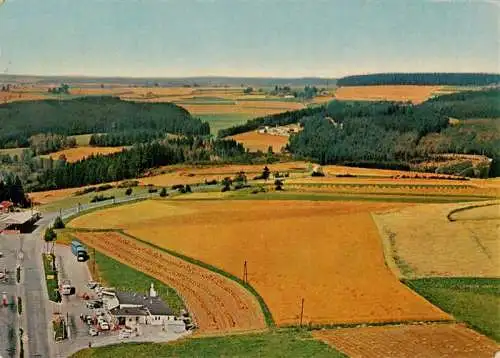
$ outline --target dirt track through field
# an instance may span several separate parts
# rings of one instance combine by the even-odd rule
[[[238,331],[262,330],[266,328],[264,317],[261,309],[255,297],[237,283],[223,276],[168,254],[152,248],[137,241],[114,232],[79,232],[74,235],[83,242],[120,262],[133,267],[161,281],[175,289],[183,299],[199,328],[198,333],[228,333]]]
[[[313,335],[317,338],[345,353],[352,358],[427,358],[431,357],[468,358],[492,358],[499,347],[492,340],[458,324],[437,324],[433,325],[421,325],[351,328],[345,329],[317,331]]]

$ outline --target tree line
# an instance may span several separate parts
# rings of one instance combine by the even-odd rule
[[[47,190],[97,184],[139,177],[151,168],[179,163],[212,161],[216,159],[221,160],[228,158],[241,157],[246,155],[243,146],[233,140],[218,140],[204,139],[197,137],[190,137],[164,141],[159,141],[143,144],[138,144],[128,150],[106,156],[102,155],[92,156],[74,163],[61,162],[53,168],[42,171],[37,178],[37,183],[32,190]]]
[[[208,135],[210,131],[209,124],[192,117],[185,109],[170,103],[142,103],[125,101],[112,97],[84,97],[70,100],[45,100],[8,103],[0,105],[0,122],[2,126],[0,133],[0,148],[19,147],[29,147],[29,137],[41,133],[50,133],[62,135],[71,135],[91,133],[106,133],[132,131],[139,129],[186,135]]]
[[[337,80],[337,86],[356,86],[379,85],[440,85],[463,86],[482,86],[500,84],[500,75],[488,73],[441,73],[384,73],[348,76],[341,78]]]
[[[25,193],[22,183],[20,179],[17,175],[2,175],[0,178],[0,201],[10,201],[16,205],[22,207],[29,207],[30,203],[29,199]]]

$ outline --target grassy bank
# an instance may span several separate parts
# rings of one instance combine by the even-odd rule
[[[328,357],[333,358],[345,356],[319,341],[314,340],[309,332],[301,332],[293,330],[283,330],[266,333],[230,336],[186,339],[181,341],[168,344],[124,344],[88,349],[78,352],[72,358],[105,357],[172,357],[183,358],[202,357],[206,358],[225,357],[308,357]]]
[[[467,323],[472,327],[482,333],[500,342],[500,279],[476,278],[426,278],[422,279],[409,280],[405,282],[408,286],[459,320]]]
[[[152,282],[160,297],[168,304],[175,314],[179,314],[184,305],[181,299],[178,295],[176,291],[163,283],[145,274],[119,262],[97,251],[95,252],[96,272],[93,272],[93,250],[89,249],[89,254],[91,257],[87,262],[94,278],[106,284],[107,286],[114,287],[119,290],[139,292],[147,293]]]
[[[55,302],[61,302],[61,297],[59,292],[57,271],[53,269],[53,262],[55,258],[53,254],[42,254],[45,274],[45,279],[47,287],[49,299]]]

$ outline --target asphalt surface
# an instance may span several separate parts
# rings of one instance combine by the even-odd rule
[[[126,197],[114,200],[95,203],[85,204],[58,212],[44,213],[42,218],[36,224],[36,228],[31,234],[5,235],[0,236],[0,250],[4,257],[0,258],[0,270],[4,264],[10,272],[8,282],[0,282],[0,293],[6,292],[11,302],[15,302],[18,296],[22,297],[23,303],[23,309],[22,318],[19,318],[15,306],[0,308],[0,357],[20,356],[16,351],[13,356],[8,350],[13,347],[9,339],[9,330],[14,330],[15,334],[16,350],[19,350],[19,338],[18,334],[20,326],[24,327],[25,356],[34,357],[51,357],[58,356],[59,350],[52,338],[51,317],[53,312],[61,311],[61,305],[49,301],[45,282],[43,266],[41,255],[45,249],[45,243],[42,237],[46,227],[50,226],[55,218],[60,215],[65,219],[82,211],[86,211],[115,203],[123,203],[148,198],[148,195]],[[21,285],[16,285],[16,264],[21,264]]]
[[[17,301],[16,268],[17,256],[20,246],[20,241],[14,237],[0,241],[0,251],[3,255],[0,258],[0,270],[8,269],[6,280],[0,280],[0,299],[5,293],[11,306],[5,307],[1,304],[0,311],[0,356],[7,357],[11,357],[18,356],[17,350],[19,349],[18,344],[19,338],[18,334],[19,320],[16,306],[12,304]],[[9,339],[9,330],[12,332]]]

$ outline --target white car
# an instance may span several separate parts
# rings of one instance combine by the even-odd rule
[[[89,335],[92,336],[97,336],[98,334],[97,328],[96,330],[94,327],[91,327],[88,332],[89,332]]]
[[[105,321],[103,320],[99,322],[99,326],[101,330],[108,330],[110,329],[109,324]]]
[[[121,339],[129,338],[130,337],[130,333],[128,331],[122,330],[121,332],[120,330],[119,337]]]

